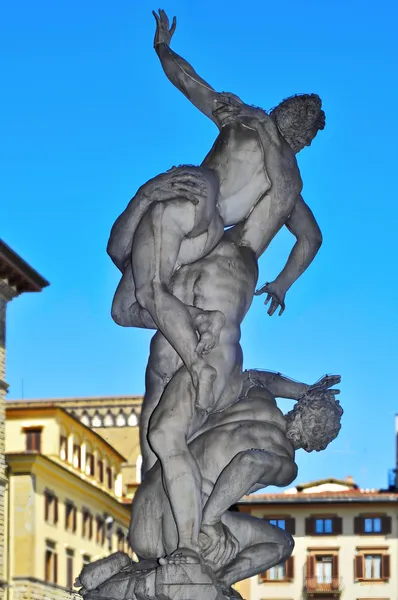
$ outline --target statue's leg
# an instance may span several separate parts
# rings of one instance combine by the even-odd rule
[[[169,550],[174,551],[177,546],[177,533],[169,502],[162,485],[160,468],[155,467],[148,475],[144,482],[140,485],[133,500],[129,532],[129,542],[134,551],[140,559],[158,559],[164,557]],[[167,520],[167,527],[164,526]]]
[[[239,542],[240,550],[235,559],[218,571],[217,575],[223,588],[227,589],[236,582],[256,575],[276,565],[284,562],[292,553],[294,546],[294,541],[291,535],[279,528],[272,525],[263,519],[240,513],[226,512],[222,518],[223,523],[227,526]]]
[[[195,224],[195,205],[188,201],[177,200],[161,203],[156,203],[145,213],[134,235],[132,254],[133,275],[136,287],[136,297],[141,307],[147,310],[158,328],[180,356],[189,372],[198,395],[197,400],[199,405],[205,406],[212,394],[212,385],[216,374],[214,370],[206,364],[196,351],[198,336],[192,317],[186,305],[170,292],[171,279],[176,268],[182,241],[192,230]]]
[[[170,502],[171,508],[178,531],[178,548],[192,550],[199,554],[199,545],[198,540],[202,509],[201,486],[201,475],[198,465],[188,448],[186,439],[190,422],[194,415],[195,393],[190,376],[185,367],[181,367],[167,386],[161,399],[150,420],[148,437],[150,445],[158,457],[162,467],[163,484]]]
[[[149,422],[153,412],[158,404],[166,386],[173,376],[181,366],[182,362],[179,356],[163,335],[158,331],[152,338],[150,349],[150,355],[146,372],[145,387],[145,394],[141,410],[140,419],[140,444],[143,461],[142,466],[142,474],[145,475],[150,470],[157,460],[157,456],[152,450],[148,441],[148,432]]]

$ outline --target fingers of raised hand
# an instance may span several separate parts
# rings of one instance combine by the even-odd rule
[[[269,283],[267,283],[265,284],[257,290],[255,291],[254,295],[256,295],[257,296],[267,292],[268,291],[268,287]]]
[[[176,29],[177,21],[176,16],[173,17],[172,25],[170,29],[170,32],[171,36],[173,35]]]
[[[152,13],[157,23],[158,28],[159,27],[161,22],[160,21],[159,15],[153,10]]]
[[[269,308],[268,311],[267,310],[269,316],[272,316],[280,305],[279,301],[276,299],[274,298],[273,297]]]

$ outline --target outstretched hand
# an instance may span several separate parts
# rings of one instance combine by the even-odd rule
[[[324,375],[321,379],[311,386],[308,389],[305,395],[313,397],[328,395],[332,397],[340,393],[340,389],[330,389],[331,387],[340,383],[341,381],[341,376],[337,375]]]
[[[158,9],[158,15],[155,11],[151,11],[154,16],[157,24],[156,29],[154,41],[155,48],[158,44],[164,43],[169,45],[176,28],[176,18],[174,15],[171,27],[169,27],[169,20],[166,13],[163,9]]]
[[[274,281],[274,282],[267,283],[263,286],[254,292],[256,296],[267,293],[267,295],[263,305],[267,305],[271,301],[268,311],[267,311],[269,316],[272,316],[280,306],[279,315],[280,317],[285,309],[285,299],[286,291]]]

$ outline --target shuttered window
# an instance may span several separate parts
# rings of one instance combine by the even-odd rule
[[[305,519],[305,531],[306,535],[315,536],[320,535],[324,536],[333,535],[342,535],[342,518],[337,516],[311,516]]]
[[[359,515],[354,518],[354,533],[357,535],[387,535],[391,534],[392,530],[392,520],[390,516],[386,515]]]
[[[376,580],[380,581],[388,581],[390,577],[390,554],[365,553],[359,554],[354,558],[354,579],[358,581],[372,581]]]
[[[294,557],[290,557],[286,562],[279,564],[264,572],[259,575],[260,582],[264,583],[268,582],[285,581],[285,582],[289,581],[290,582],[294,580]]]

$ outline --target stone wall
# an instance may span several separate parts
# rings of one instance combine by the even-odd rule
[[[52,584],[48,584],[32,578],[20,579],[18,578],[12,583],[10,591],[10,600],[81,600],[80,596],[60,586]]]

